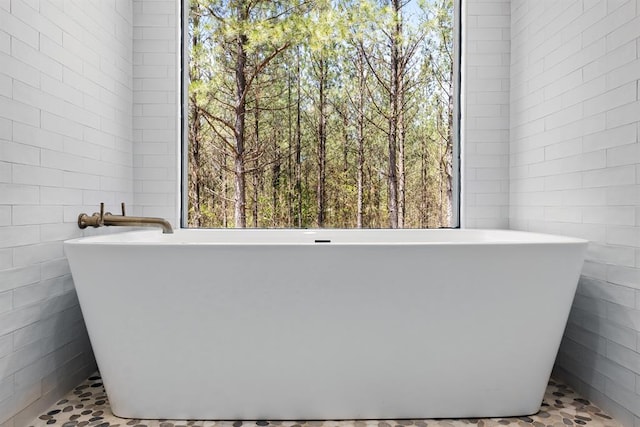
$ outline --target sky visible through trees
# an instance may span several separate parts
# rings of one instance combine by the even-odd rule
[[[452,226],[453,81],[453,0],[190,0],[188,46],[189,54],[188,127],[188,223],[189,227],[332,228],[427,228]]]

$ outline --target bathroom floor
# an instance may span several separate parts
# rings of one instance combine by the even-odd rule
[[[547,388],[540,412],[529,417],[474,419],[412,420],[322,421],[190,421],[164,420],[142,420],[118,418],[111,413],[109,403],[100,376],[96,373],[72,391],[33,422],[30,427],[58,426],[63,427],[126,427],[241,427],[271,426],[292,427],[403,427],[408,426],[425,427],[429,426],[448,427],[475,425],[479,427],[504,426],[566,427],[570,426],[609,427],[621,427],[618,423],[565,385],[551,379]]]

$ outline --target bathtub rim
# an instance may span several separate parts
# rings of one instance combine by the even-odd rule
[[[164,234],[158,229],[137,229],[85,236],[64,241],[64,245],[147,246],[175,247],[192,246],[315,246],[319,247],[342,246],[431,246],[451,245],[470,246],[499,245],[543,245],[572,244],[585,245],[589,243],[587,239],[562,235],[515,230],[458,228],[454,229],[288,229],[253,228],[239,229],[210,228],[179,228],[172,234]],[[236,241],[207,240],[203,241],[188,240],[198,234],[221,234],[227,236],[252,235],[281,234],[300,238],[300,234],[308,236],[309,241],[297,241],[290,238],[279,241],[262,241],[258,240]],[[454,234],[468,238],[456,240],[426,240],[403,241],[402,236],[411,233],[438,235]],[[343,241],[315,242],[313,236],[326,237],[327,234],[344,234],[347,240]],[[383,235],[398,235],[395,240],[377,239],[373,237],[374,232]],[[367,235],[367,239],[358,241],[348,234]]]

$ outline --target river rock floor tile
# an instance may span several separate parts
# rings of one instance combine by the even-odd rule
[[[567,386],[552,379],[550,380],[539,413],[526,417],[467,419],[386,420],[297,421],[235,421],[149,420],[125,419],[117,417],[111,413],[109,403],[100,377],[97,372],[78,386],[34,421],[29,427],[195,427],[263,427],[267,426],[290,427],[458,427],[466,426],[489,427],[515,426],[528,427],[569,427],[573,426],[602,427],[620,427],[619,423],[603,412],[589,401],[583,398]]]

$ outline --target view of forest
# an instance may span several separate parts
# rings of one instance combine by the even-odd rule
[[[188,223],[189,227],[334,228],[427,228],[452,226],[452,169],[454,80],[453,67],[453,0],[190,0],[189,33],[185,45],[189,53],[188,128]]]

